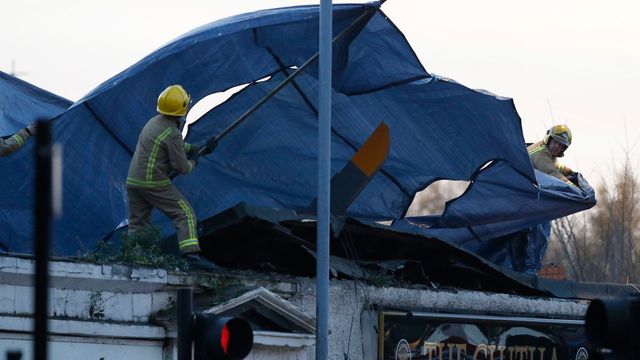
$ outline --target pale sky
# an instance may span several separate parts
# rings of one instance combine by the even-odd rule
[[[463,1],[389,0],[381,8],[404,34],[427,70],[432,73],[451,78],[468,87],[485,89],[502,96],[513,98],[522,120],[525,139],[530,142],[540,140],[546,129],[555,123],[566,123],[573,130],[574,142],[562,162],[583,173],[594,186],[612,171],[612,163],[623,161],[625,143],[630,147],[640,139],[640,28],[640,0],[565,0],[559,1],[467,0]],[[50,0],[0,0],[0,70],[9,73],[14,71],[24,80],[71,100],[77,100],[101,83],[174,38],[198,26],[232,15],[261,9],[315,3],[320,1],[268,0],[185,0],[180,2],[161,0]],[[635,147],[631,153],[632,163],[637,166],[640,150]]]

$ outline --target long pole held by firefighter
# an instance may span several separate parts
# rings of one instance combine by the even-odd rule
[[[200,150],[198,156],[202,156],[212,152],[218,144],[220,140],[243,122],[283,88],[294,80],[297,76],[303,72],[321,56],[319,51],[301,65],[285,79],[233,122],[222,131],[214,136],[212,136]],[[337,43],[353,30],[357,26],[369,20],[376,11],[376,7],[371,7],[365,11],[353,22],[332,39],[330,32],[329,37],[329,44]],[[206,117],[208,112],[201,116]],[[380,4],[385,3],[383,0]]]

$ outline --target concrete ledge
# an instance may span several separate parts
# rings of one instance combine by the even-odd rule
[[[254,344],[266,346],[297,348],[303,348],[313,346],[315,345],[315,334],[306,334],[286,333],[266,331],[254,331]]]
[[[199,287],[210,282],[208,279],[212,277],[230,277],[248,286],[254,285],[267,287],[272,291],[285,298],[293,296],[297,291],[299,279],[279,275],[275,276],[271,275],[229,271],[208,274],[204,273],[191,273],[169,272],[164,269],[116,264],[95,264],[75,261],[54,260],[50,262],[50,288],[93,291],[97,290],[118,293],[147,293],[159,291],[174,291],[179,288],[188,287]],[[29,287],[34,285],[35,260],[30,258],[0,255],[0,284]]]
[[[61,335],[87,337],[101,337],[127,339],[162,340],[167,336],[164,328],[157,326],[89,321],[49,319],[49,333],[52,335]],[[32,332],[33,326],[33,319],[25,317],[0,316],[0,332],[28,333]]]
[[[168,275],[166,270],[151,268],[134,268],[122,265],[112,264],[101,265],[85,263],[58,261],[51,261],[50,266],[50,275],[51,287],[82,290],[100,289],[104,291],[115,291],[137,293],[156,291],[168,286]],[[15,257],[0,256],[0,283],[4,284],[24,286],[33,286],[34,282],[33,274],[35,270],[35,260]]]

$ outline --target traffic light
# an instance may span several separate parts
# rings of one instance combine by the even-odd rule
[[[249,323],[241,318],[223,317],[217,315],[200,313],[194,314],[192,308],[192,294],[191,289],[179,289],[178,294],[177,308],[178,348],[178,360],[240,360],[245,358],[249,353],[253,344],[253,332]],[[195,344],[195,355],[193,350]]]
[[[590,343],[596,347],[607,349],[607,352],[602,352],[603,358],[618,359],[636,359],[640,358],[640,298],[635,296],[623,298],[604,300],[596,299],[591,302],[587,310],[585,318],[585,325],[587,337]]]
[[[222,317],[206,314],[197,314],[195,318],[195,324],[193,332],[193,338],[195,345],[195,360],[240,360],[245,358],[250,352],[253,342],[253,332],[248,322],[240,318]]]

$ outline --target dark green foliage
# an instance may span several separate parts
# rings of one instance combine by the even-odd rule
[[[371,284],[377,287],[388,287],[398,285],[399,281],[395,279],[393,275],[385,271],[372,271],[367,279]]]
[[[102,299],[102,293],[99,291],[93,291],[90,295],[90,302],[89,315],[91,319],[102,319],[105,317],[104,310],[104,304],[105,300]]]
[[[161,235],[159,229],[154,226],[148,226],[133,233],[124,233],[120,236],[121,242],[119,249],[113,241],[102,241],[97,244],[95,252],[84,256],[84,259],[92,262],[101,263],[117,262],[129,264],[182,270],[186,269],[186,265],[184,261],[162,251],[160,246],[161,240]]]

